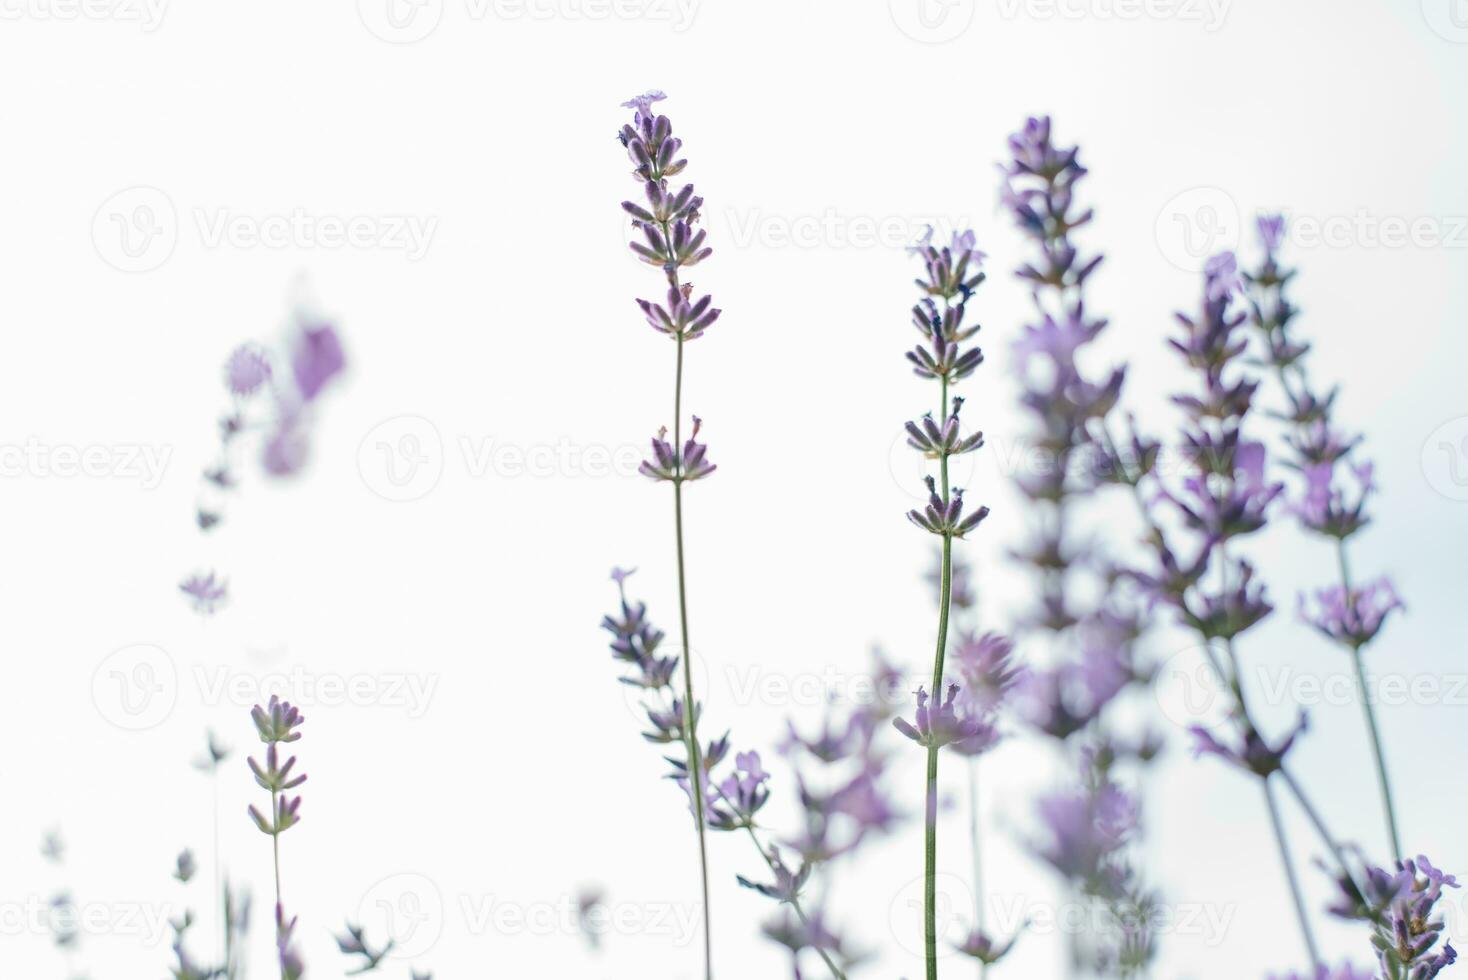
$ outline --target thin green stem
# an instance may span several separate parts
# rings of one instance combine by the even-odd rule
[[[746,829],[752,841],[764,860],[770,872],[778,878],[778,874],[774,860],[760,841],[754,827],[746,824]],[[825,949],[819,946],[814,946],[817,952],[836,980],[846,980],[846,976],[830,956]],[[788,903],[803,924],[809,924],[809,920],[800,903],[798,896],[792,895]]]
[[[1372,702],[1365,672],[1361,648],[1358,644],[1347,644],[1352,659],[1358,694],[1370,740],[1393,857],[1401,861],[1402,853],[1394,804],[1375,709]],[[1347,554],[1344,539],[1337,539],[1337,553],[1343,589],[1348,610],[1354,612],[1355,599]]]
[[[975,926],[980,931],[984,931],[986,916],[986,897],[983,881],[982,843],[980,809],[980,759],[975,757],[969,761],[969,784],[970,836],[973,865],[973,880],[975,896]],[[980,959],[978,966],[979,978],[987,977],[988,964]]]
[[[282,907],[281,900],[282,893],[281,884],[279,838],[279,822],[278,791],[273,789],[271,797],[272,801],[271,805],[272,821],[276,821],[274,833],[272,835],[274,873],[275,903],[278,911]]]
[[[712,938],[709,872],[707,850],[702,758],[697,733],[697,710],[692,675],[692,653],[690,644],[687,605],[687,576],[684,541],[681,458],[681,403],[684,357],[684,341],[681,335],[677,338],[677,360],[675,378],[675,403],[674,444],[679,470],[674,481],[675,525],[680,620],[683,654],[683,670],[688,767],[697,830],[704,915],[704,955],[706,980],[712,979]]]
[[[924,925],[926,972],[927,980],[937,980],[936,881],[938,789],[938,746],[929,746],[927,758],[925,809],[925,850]],[[946,534],[943,538],[939,621],[931,697],[937,704],[942,698],[942,683],[952,586],[952,537]],[[945,500],[947,480],[947,460],[944,456],[941,466],[944,472]]]
[[[1307,796],[1295,777],[1289,770],[1282,766],[1279,772],[1307,818],[1312,824],[1337,863],[1341,872],[1348,878],[1353,877],[1342,848],[1330,832],[1316,807]]]
[[[1261,781],[1272,825],[1280,853],[1281,861],[1285,871],[1302,934],[1315,974],[1321,973],[1322,963],[1314,937],[1292,857],[1288,845],[1283,824],[1269,779],[1265,777]]]

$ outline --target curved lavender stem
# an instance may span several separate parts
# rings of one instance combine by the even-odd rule
[[[1305,497],[1296,511],[1303,528],[1335,539],[1340,582],[1338,607],[1312,621],[1320,630],[1349,653],[1371,747],[1390,845],[1396,861],[1403,857],[1395,809],[1376,712],[1370,696],[1361,649],[1376,634],[1389,611],[1401,605],[1386,583],[1388,602],[1364,615],[1358,606],[1362,598],[1351,578],[1346,542],[1369,522],[1364,503],[1374,489],[1370,463],[1352,466],[1361,485],[1359,495],[1352,504],[1334,484],[1335,464],[1346,461],[1360,439],[1348,439],[1331,430],[1335,389],[1321,395],[1311,384],[1305,363],[1311,345],[1295,340],[1289,325],[1298,312],[1286,295],[1286,287],[1296,272],[1283,266],[1279,257],[1285,234],[1285,221],[1280,215],[1261,215],[1255,224],[1265,253],[1261,266],[1245,278],[1253,289],[1248,317],[1266,346],[1266,354],[1290,410],[1282,416],[1292,429],[1289,444],[1306,479]],[[1292,372],[1298,385],[1290,383]]]
[[[1268,777],[1261,780],[1261,782],[1272,826],[1280,852],[1281,861],[1285,871],[1296,913],[1313,970],[1317,975],[1321,973],[1322,963],[1309,919],[1277,804]]]
[[[924,930],[926,973],[928,980],[937,980],[936,885],[938,787],[938,748],[936,744],[928,748],[927,759],[925,805],[925,833]],[[938,631],[932,683],[936,698],[942,690],[943,670],[951,602],[952,574],[952,536],[946,532],[943,537]],[[941,465],[945,501],[948,496],[948,463],[944,455]],[[946,403],[946,380],[942,387]]]
[[[682,491],[683,487],[682,457],[680,452],[677,465],[677,475],[673,482],[680,623],[683,657],[682,669],[684,683],[685,703],[688,707],[686,731],[690,781],[696,818],[704,914],[704,954],[706,979],[712,977],[712,933],[703,767],[697,732],[697,711],[692,676],[692,662],[687,609],[687,578],[684,543]],[[683,371],[683,338],[680,334],[677,340],[677,359],[675,377],[675,446],[681,447],[681,402]],[[677,289],[677,273],[672,271],[669,278]]]
[[[1358,694],[1362,706],[1364,721],[1369,734],[1388,832],[1394,859],[1400,861],[1403,856],[1393,798],[1377,718],[1368,687],[1360,644],[1347,644],[1353,665]],[[1341,580],[1349,609],[1354,606],[1355,598],[1344,539],[1337,539],[1337,549]]]
[[[761,856],[771,874],[778,876],[778,871],[774,860],[760,840],[753,825],[746,824],[745,828],[751,840]],[[815,946],[817,952],[836,980],[847,980],[846,976],[832,959],[825,949]],[[797,896],[792,894],[788,902],[803,925],[809,925],[810,921]]]

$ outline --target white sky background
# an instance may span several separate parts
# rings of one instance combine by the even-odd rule
[[[931,657],[930,542],[903,520],[918,479],[890,462],[901,422],[927,409],[933,392],[904,366],[915,264],[899,249],[928,222],[974,224],[994,275],[976,302],[988,354],[965,413],[990,436],[969,486],[995,513],[964,552],[979,566],[988,624],[1006,623],[1027,585],[1003,555],[1024,524],[1005,471],[1021,429],[1007,349],[1025,315],[1018,238],[996,208],[996,161],[1026,113],[1052,112],[1062,139],[1081,142],[1098,220],[1083,242],[1108,254],[1093,300],[1113,321],[1104,354],[1133,363],[1128,404],[1157,429],[1173,423],[1162,396],[1179,381],[1163,343],[1173,309],[1192,306],[1204,247],[1228,247],[1256,209],[1283,208],[1332,237],[1289,246],[1318,376],[1343,380],[1342,418],[1364,430],[1386,494],[1354,555],[1360,574],[1392,571],[1412,609],[1370,654],[1375,672],[1446,680],[1443,696],[1381,708],[1409,848],[1464,872],[1462,547],[1468,522],[1468,460],[1468,397],[1462,385],[1468,216],[1460,95],[1468,78],[1468,13],[1449,2],[1127,4],[957,0],[952,9],[881,3],[714,2],[598,8],[541,0],[530,11],[434,0],[395,35],[380,4],[100,5],[72,18],[62,0],[0,0],[0,173],[3,497],[0,602],[8,628],[0,850],[4,974],[62,977],[62,963],[23,913],[63,883],[104,921],[82,950],[94,978],[160,975],[167,943],[136,919],[176,913],[184,893],[167,875],[185,844],[209,864],[209,785],[189,767],[208,725],[250,749],[249,704],[267,674],[369,685],[349,702],[295,687],[305,711],[305,822],[282,839],[285,885],[314,977],[342,975],[327,929],[408,894],[427,916],[404,944],[441,976],[695,977],[698,947],[683,927],[697,888],[686,815],[619,689],[597,622],[614,597],[606,569],[628,563],[661,624],[674,627],[670,493],[630,474],[587,470],[669,422],[673,347],[645,326],[631,299],[658,294],[658,276],[625,256],[618,202],[638,193],[614,134],[630,94],[661,86],[705,207],[714,257],[697,272],[726,315],[689,353],[686,405],[703,417],[718,475],[689,491],[692,642],[707,667],[707,726],[732,726],[740,747],[772,747],[788,715],[814,720],[820,705],[779,689],[862,671],[874,642],[915,668]],[[1239,978],[1305,965],[1256,788],[1237,773],[1188,759],[1179,729],[1160,719],[1173,739],[1149,806],[1149,869],[1170,905],[1228,922],[1166,937],[1158,978]],[[301,273],[345,334],[352,373],[328,398],[309,474],[286,488],[251,478],[218,535],[205,543],[190,525],[197,471],[212,455],[222,360],[238,341],[276,336]],[[867,976],[916,976],[920,830],[912,825],[844,878],[835,905],[856,936],[883,953]],[[1274,678],[1337,683],[1347,662],[1292,618],[1294,592],[1332,578],[1327,548],[1288,529],[1251,543],[1281,610],[1244,650]],[[1050,878],[1015,846],[1051,773],[1044,751],[1016,741],[985,763],[994,909],[1044,915]],[[1339,833],[1379,850],[1383,833],[1357,705],[1328,696],[1296,758]],[[721,977],[779,975],[784,961],[755,934],[766,904],[732,882],[758,860],[744,839],[715,839],[715,926]],[[259,795],[236,754],[222,781],[227,865],[257,890],[256,964],[265,967],[269,846],[242,814]],[[143,642],[172,684],[142,732],[121,729],[115,694],[92,680],[112,652]],[[270,246],[248,236],[296,215],[306,224],[365,216],[370,231],[406,215],[424,238],[329,248],[296,232]],[[564,917],[586,882],[600,883],[625,925],[594,959]],[[211,622],[189,613],[174,584],[203,566],[229,574],[235,601]],[[14,455],[24,446],[104,452],[106,476],[67,476]],[[113,222],[142,204],[173,231],[128,260]],[[1032,934],[999,976],[1055,976],[1058,938]],[[1292,809],[1289,826],[1317,908],[1327,894],[1308,828]],[[394,486],[377,444],[422,448],[417,480]],[[966,873],[963,819],[955,811],[942,831],[944,871]],[[72,845],[64,874],[42,862],[36,844],[56,824]],[[167,455],[156,482],[119,462],[135,448]],[[419,711],[391,691],[405,677],[432,686]],[[1161,629],[1149,649],[1162,662],[1189,644]],[[1352,933],[1321,925],[1333,960],[1351,951]],[[906,804],[917,811],[922,775],[910,751]],[[513,467],[515,452],[556,455],[535,473]],[[1095,514],[1096,529],[1126,532],[1121,507]],[[1263,711],[1282,726],[1297,709],[1278,696]],[[788,817],[790,781],[780,780],[771,817]],[[1468,939],[1460,893],[1450,929]],[[1381,240],[1414,221],[1416,242]]]

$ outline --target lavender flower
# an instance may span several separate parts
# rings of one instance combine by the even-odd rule
[[[212,615],[219,606],[227,600],[228,592],[227,583],[214,572],[195,573],[184,580],[179,586],[180,590],[189,597],[196,612],[206,615]]]
[[[992,724],[982,717],[962,717],[956,704],[959,688],[957,684],[948,686],[944,700],[929,709],[929,695],[920,687],[916,694],[917,704],[915,726],[902,718],[893,719],[893,724],[903,735],[926,748],[935,749],[950,745],[963,755],[978,755],[992,748],[999,740],[1000,736]]]
[[[1011,951],[1019,936],[1013,936],[1003,941],[996,940],[981,930],[975,929],[968,935],[963,943],[955,947],[958,952],[976,959],[985,966],[992,966],[1004,958]]]
[[[271,379],[272,369],[268,356],[262,349],[250,344],[240,345],[230,356],[225,367],[226,386],[233,395],[242,398],[246,398],[252,395]]]
[[[1273,746],[1269,745],[1250,723],[1246,723],[1246,730],[1237,744],[1227,744],[1200,726],[1192,726],[1189,730],[1195,737],[1194,755],[1200,757],[1205,754],[1215,755],[1232,764],[1265,778],[1281,769],[1286,755],[1297,739],[1308,727],[1307,717],[1302,713],[1294,729]]]
[[[197,865],[191,851],[186,849],[177,856],[174,878],[183,883],[189,882],[197,871]]]
[[[926,477],[925,481],[929,491],[928,505],[921,512],[915,509],[908,512],[908,519],[922,529],[946,539],[961,538],[974,529],[990,514],[989,507],[982,506],[969,515],[964,514],[963,489],[954,489],[946,500],[940,495],[933,477]]]
[[[344,371],[345,357],[340,338],[334,326],[324,322],[310,322],[302,325],[297,334],[291,357],[292,373],[301,397],[307,402],[315,401],[328,382]]]
[[[666,440],[667,429],[663,427],[652,441],[653,459],[640,463],[639,472],[655,480],[679,483],[695,481],[713,473],[718,467],[705,459],[707,446],[696,441],[703,421],[694,415],[692,432],[679,452]]]
[[[1358,650],[1376,637],[1390,613],[1405,608],[1389,578],[1384,577],[1349,590],[1342,586],[1331,586],[1316,591],[1313,604],[1302,594],[1299,601],[1300,616],[1324,635],[1353,650]]]
[[[347,976],[359,975],[376,970],[396,946],[395,942],[390,938],[380,947],[374,949],[366,936],[363,928],[348,921],[345,927],[345,933],[335,937],[339,949],[344,955],[360,957],[361,961],[355,968],[347,971]]]
[[[297,917],[286,918],[283,907],[278,902],[275,908],[277,953],[281,974],[281,980],[299,980],[304,976],[305,970],[304,964],[294,944],[294,934],[297,923]]]
[[[1429,980],[1457,960],[1457,952],[1446,939],[1438,949],[1445,923],[1438,910],[1445,888],[1459,889],[1457,878],[1438,869],[1422,854],[1415,858],[1398,861],[1392,871],[1368,867],[1363,889],[1349,883],[1343,900],[1331,909],[1339,917],[1370,922],[1374,933],[1372,940],[1383,976],[1392,980]]]
[[[981,635],[965,634],[960,637],[953,651],[959,674],[963,681],[962,691],[975,706],[984,711],[995,711],[1023,680],[1027,670],[1016,662],[1012,640],[993,631]]]

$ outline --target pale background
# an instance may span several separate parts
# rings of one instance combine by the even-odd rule
[[[7,626],[0,865],[4,974],[60,978],[64,967],[29,913],[63,884],[98,919],[79,960],[94,978],[160,976],[168,955],[161,923],[186,897],[167,874],[185,844],[209,866],[209,784],[189,767],[208,724],[249,750],[248,706],[272,674],[306,709],[304,823],[283,840],[286,888],[314,977],[342,975],[328,932],[349,915],[398,929],[405,949],[441,976],[695,977],[699,956],[686,922],[697,887],[685,811],[628,709],[596,622],[612,600],[611,564],[642,565],[634,584],[668,628],[674,611],[669,493],[629,473],[646,436],[669,419],[672,347],[645,327],[631,298],[656,294],[658,276],[625,257],[618,201],[637,192],[615,135],[624,98],[651,86],[667,89],[716,252],[696,278],[727,312],[690,351],[687,405],[705,418],[718,475],[689,491],[693,642],[706,667],[709,725],[732,725],[739,745],[769,748],[789,715],[816,717],[811,679],[850,678],[875,642],[912,667],[930,657],[929,542],[903,520],[917,477],[893,441],[932,395],[904,366],[913,265],[899,248],[929,223],[975,225],[995,276],[976,302],[990,359],[968,390],[990,444],[967,482],[995,514],[965,552],[981,568],[987,622],[1003,626],[1026,585],[1004,556],[1022,524],[1007,477],[1019,457],[1007,347],[1024,314],[1017,238],[993,202],[1005,136],[1033,112],[1054,113],[1062,139],[1081,141],[1099,221],[1084,242],[1109,254],[1094,300],[1114,321],[1105,353],[1134,363],[1130,406],[1162,428],[1170,310],[1193,303],[1196,266],[1261,208],[1284,208],[1330,235],[1290,245],[1318,374],[1346,382],[1342,417],[1365,429],[1387,498],[1355,554],[1360,572],[1392,571],[1413,609],[1371,654],[1373,669],[1404,679],[1445,677],[1444,693],[1381,709],[1410,848],[1465,872],[1463,543],[1468,533],[1468,395],[1464,391],[1468,195],[1460,97],[1468,78],[1468,12],[1461,3],[1193,2],[923,2],[653,2],[427,0],[420,8],[266,1],[246,5],[4,0],[0,28],[3,320],[0,604]],[[1185,639],[1159,631],[1149,648],[1166,670],[1159,722],[1174,738],[1149,809],[1149,870],[1173,907],[1214,917],[1166,938],[1158,978],[1237,978],[1304,966],[1257,793],[1241,775],[1189,759],[1173,722],[1191,720],[1176,679],[1195,665]],[[300,275],[345,333],[352,373],[328,398],[310,472],[288,488],[250,479],[218,536],[204,543],[190,525],[197,470],[211,455],[222,360],[237,341],[278,336]],[[1381,851],[1382,830],[1356,704],[1309,694],[1310,682],[1337,685],[1346,662],[1292,617],[1296,590],[1331,578],[1326,548],[1287,530],[1253,544],[1282,610],[1245,651],[1318,705],[1298,765],[1343,835]],[[920,835],[911,825],[844,880],[836,910],[881,956],[867,976],[915,976]],[[1051,879],[1020,852],[1033,794],[1051,783],[1048,754],[1015,742],[987,766],[993,909],[1043,916]],[[724,978],[770,975],[784,962],[756,933],[767,904],[731,881],[757,869],[746,840],[714,840],[716,939]],[[236,754],[222,780],[227,865],[257,890],[256,976],[266,976],[268,845],[242,814],[259,795]],[[593,957],[564,911],[587,882],[601,885],[622,924]],[[210,566],[231,577],[232,607],[202,623],[176,594],[180,576]],[[260,243],[297,215],[296,226],[365,217],[365,241],[327,248],[300,230]],[[1055,976],[1057,937],[1028,936],[1000,976]],[[1307,827],[1289,812],[1315,907],[1327,893]],[[968,852],[957,813],[944,826],[944,871],[964,875]],[[43,863],[36,845],[52,825],[71,843],[64,870]],[[151,700],[118,700],[139,667],[154,670]],[[65,451],[90,450],[101,468],[67,476]],[[1351,951],[1352,934],[1323,926],[1333,960]],[[916,811],[921,774],[910,752],[906,804]],[[1296,709],[1278,696],[1264,710],[1281,725]],[[167,461],[155,472],[128,461],[138,451]],[[356,683],[348,699],[308,683]],[[769,814],[788,817],[788,778]],[[944,878],[961,915],[974,901]],[[384,236],[400,218],[421,237]],[[1452,934],[1468,937],[1457,894]]]

